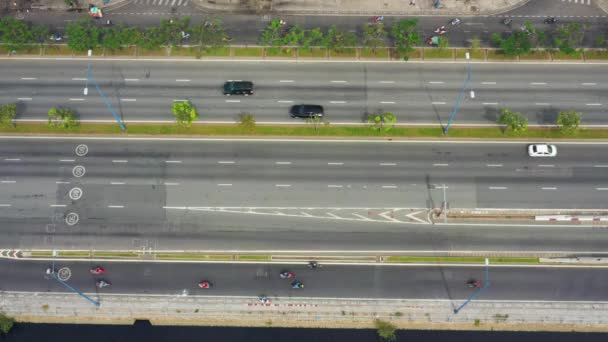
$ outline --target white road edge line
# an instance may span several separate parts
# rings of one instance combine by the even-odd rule
[[[502,164],[488,164],[485,166],[490,167],[501,167],[504,165]]]
[[[111,208],[124,208],[124,205],[109,205],[106,207]]]
[[[112,163],[128,163],[128,160],[112,160]]]
[[[236,162],[234,161],[218,161],[219,164],[233,164]]]
[[[490,186],[489,189],[492,190],[504,190],[508,188],[506,187],[500,187]]]

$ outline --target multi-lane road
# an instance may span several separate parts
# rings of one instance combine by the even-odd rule
[[[56,263],[56,269],[67,267],[71,274],[68,283],[87,293],[98,292],[100,296],[117,293],[216,296],[249,296],[253,297],[263,294],[274,297],[390,298],[431,299],[465,299],[475,292],[465,284],[470,279],[484,280],[485,267],[437,265],[404,266],[326,265],[314,271],[303,265],[259,264],[138,263],[134,262],[107,262],[104,266],[107,273],[102,276],[93,276],[88,273],[89,268],[96,265],[88,262],[60,262]],[[603,301],[608,299],[603,287],[608,279],[608,272],[602,268],[495,267],[489,267],[490,284],[478,299],[493,300]],[[36,261],[0,261],[2,271],[1,291],[64,292],[68,290],[44,273],[50,262]],[[303,289],[291,289],[290,279],[281,279],[278,273],[286,269],[294,272],[297,279],[305,285]],[[98,278],[111,282],[112,286],[99,290],[95,288],[95,282]],[[214,285],[212,289],[199,289],[196,284],[203,280],[210,280]]]
[[[381,111],[394,111],[400,123],[445,125],[460,93],[466,73],[466,64],[311,63],[205,62],[194,61],[183,63],[143,61],[96,61],[91,63],[93,75],[108,100],[124,121],[172,121],[171,107],[174,101],[191,101],[200,111],[200,120],[214,122],[235,122],[240,113],[247,112],[254,114],[258,122],[304,123],[287,116],[291,105],[303,103],[321,104],[326,108],[326,119],[331,123],[361,123],[366,114]],[[530,124],[554,124],[558,113],[564,110],[575,110],[583,113],[583,124],[606,126],[608,77],[602,65],[570,65],[567,69],[560,65],[516,65],[498,64],[473,64],[471,81],[455,118],[454,124],[481,124],[494,125],[502,108],[509,108],[528,117]],[[82,120],[114,120],[104,98],[98,93],[92,80],[87,80],[87,60],[52,61],[13,60],[0,63],[0,103],[19,102],[19,120],[46,120],[49,107],[62,106],[74,109]],[[247,97],[225,97],[221,88],[225,80],[252,80],[255,84],[255,95]]]
[[[429,208],[441,207],[445,192],[450,208],[547,208],[606,209],[608,159],[604,145],[582,144],[560,144],[557,158],[541,159],[527,157],[525,143],[333,142],[325,141],[158,141],[6,138],[0,146],[0,215],[5,236],[2,248],[21,247],[153,248],[303,250],[313,249],[412,250],[558,250],[599,251],[606,239],[593,228],[541,228],[511,227],[507,231],[498,227],[432,226],[425,216]],[[547,229],[561,233],[547,235]],[[77,150],[83,143],[88,149]]]

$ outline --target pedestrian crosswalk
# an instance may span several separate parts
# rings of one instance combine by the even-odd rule
[[[134,4],[150,6],[168,6],[172,7],[177,6],[187,6],[190,0],[134,0],[133,2]]]
[[[591,0],[561,0],[562,2],[566,2],[571,3],[583,5],[589,5],[591,4]]]

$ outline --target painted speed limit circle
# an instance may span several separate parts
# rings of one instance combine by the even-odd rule
[[[79,178],[83,176],[86,172],[86,170],[84,166],[78,165],[74,167],[72,172],[75,177]]]
[[[70,279],[71,275],[71,270],[67,267],[63,267],[57,271],[57,277],[64,282]]]
[[[76,155],[81,157],[85,156],[88,152],[88,146],[84,144],[79,144],[75,149],[75,151]]]
[[[69,197],[73,200],[77,200],[81,198],[83,194],[83,192],[81,188],[75,187],[76,188],[72,188],[69,192]]]
[[[68,213],[65,218],[65,220],[66,224],[72,226],[78,223],[79,217],[80,216],[76,213]]]

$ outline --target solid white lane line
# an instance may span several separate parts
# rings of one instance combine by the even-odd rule
[[[84,101],[84,98],[70,98],[69,101]]]
[[[232,186],[232,184],[230,183],[221,183],[217,184],[217,186]]]
[[[234,161],[218,161],[219,164],[233,164],[236,162]]]
[[[588,103],[585,105],[590,106],[600,106],[603,104],[599,103]]]
[[[109,184],[114,185],[123,185],[126,183],[122,182],[112,182]]]
[[[396,163],[381,163],[378,165],[383,166],[396,166]]]
[[[5,158],[4,161],[21,161],[21,159],[19,158]]]
[[[112,163],[128,163],[128,160],[112,160]]]
[[[281,103],[293,103],[293,101],[289,100],[279,100],[276,102]]]
[[[529,84],[534,85],[545,85],[548,83],[542,82],[532,82]]]
[[[339,162],[329,162],[326,164],[331,165],[342,165],[345,163]]]
[[[136,100],[137,99],[128,98],[124,98],[126,99],[121,99],[121,101],[126,102],[135,102]]]
[[[596,190],[603,191],[604,191],[608,190],[608,188],[596,188]]]
[[[135,78],[126,78],[125,81],[130,82],[135,82],[140,80],[136,78]]]
[[[395,104],[395,102],[393,101],[382,101],[379,103],[384,104]]]
[[[383,185],[382,188],[389,189],[394,189],[398,187],[395,185]]]
[[[35,80],[38,78],[32,77],[22,77],[21,80]]]
[[[88,79],[84,78],[72,78],[73,81],[85,81]]]
[[[485,166],[490,167],[501,167],[504,165],[502,164],[488,164]]]
[[[345,101],[330,101],[330,103],[335,104],[343,104],[347,102]]]
[[[444,84],[444,82],[442,81],[430,81],[427,83],[432,84]]]
[[[65,207],[68,205],[60,204],[51,204],[50,207]]]
[[[480,84],[489,85],[494,85],[497,83],[495,82],[483,82]]]
[[[173,102],[186,102],[189,100],[183,99],[174,99]]]
[[[535,105],[544,106],[551,105],[548,103],[535,103]]]
[[[75,162],[75,160],[73,159],[61,159],[58,161],[63,162]]]
[[[33,99],[31,98],[17,98],[17,100],[24,101],[30,101]]]
[[[189,82],[192,80],[188,79],[176,79],[176,82]]]
[[[587,86],[594,86],[598,84],[594,83],[583,83],[580,85]]]
[[[9,204],[0,204],[0,207],[10,207],[13,205]]]
[[[445,102],[431,102],[432,105],[441,105],[445,104]]]
[[[281,80],[278,82],[283,83],[292,83],[295,81],[293,80]]]
[[[555,165],[551,164],[542,164],[538,165],[538,167],[555,167]]]
[[[347,81],[341,80],[333,80],[329,82],[333,83],[347,83]]]
[[[277,165],[291,165],[291,162],[279,161],[274,163]]]
[[[593,167],[602,168],[608,168],[608,165],[593,165]]]
[[[275,184],[275,187],[291,187],[291,185],[289,184]]]
[[[242,101],[238,100],[225,100],[226,103],[239,103]]]
[[[437,163],[433,164],[433,166],[447,166],[450,164],[444,163]]]
[[[124,208],[124,206],[122,205],[109,205],[106,207],[111,208]]]
[[[57,181],[54,183],[59,184],[69,184],[69,182],[61,181]]]
[[[326,187],[331,188],[341,188],[344,186],[340,185],[329,185]]]
[[[13,180],[3,180],[5,181],[0,181],[0,183],[7,184],[13,184],[17,182]]]
[[[171,163],[180,164],[183,162],[180,160],[166,160],[165,163]]]
[[[171,182],[164,182],[163,184],[166,186],[176,186],[180,184],[181,183]]]
[[[498,105],[498,103],[496,102],[484,102],[486,103],[482,103],[482,105]]]
[[[540,189],[545,190],[557,190],[557,188],[555,187],[543,187]]]
[[[386,84],[393,84],[396,82],[392,81],[379,81],[379,83]]]
[[[492,186],[488,188],[491,190],[503,190],[508,188],[506,187],[494,187]]]

